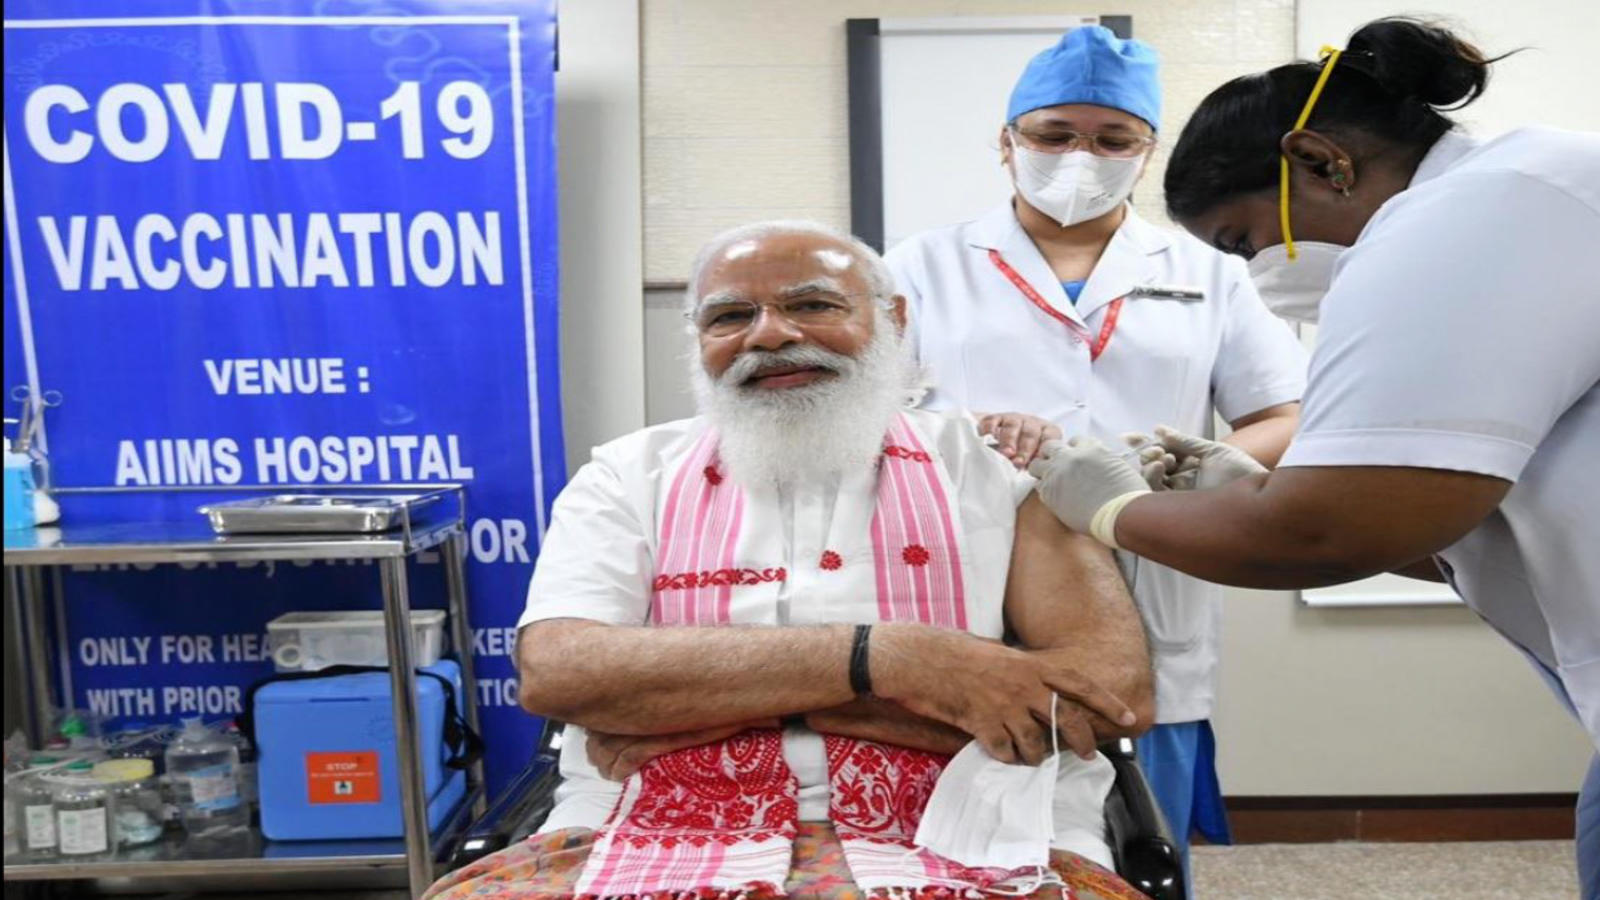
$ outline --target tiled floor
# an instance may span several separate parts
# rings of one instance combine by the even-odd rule
[[[1578,897],[1572,841],[1523,841],[1509,842],[1280,844],[1195,848],[1196,897],[1208,900],[1437,900],[1574,900]]]
[[[1248,845],[1236,847],[1196,847],[1194,854],[1196,896],[1202,900],[1435,900],[1446,897],[1455,900],[1572,900],[1577,897],[1571,841],[1527,841],[1523,842]],[[405,900],[402,892],[312,894],[309,900]],[[170,895],[162,900],[284,900],[285,894]]]

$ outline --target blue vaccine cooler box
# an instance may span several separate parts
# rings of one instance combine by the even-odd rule
[[[402,809],[389,675],[381,671],[266,683],[254,692],[253,728],[258,749],[261,829],[266,838],[276,841],[397,838],[403,836]],[[416,680],[420,753],[430,829],[436,829],[466,795],[466,772],[446,767],[451,754],[445,736],[448,697],[439,680],[419,674],[431,671],[452,683],[457,704],[463,701],[459,666],[453,660],[444,660],[421,669]]]

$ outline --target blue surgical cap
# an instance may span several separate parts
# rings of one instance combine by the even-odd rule
[[[1159,62],[1155,49],[1140,41],[1119,39],[1103,26],[1083,26],[1068,31],[1057,44],[1032,58],[1011,93],[1006,118],[1008,123],[1035,109],[1065,104],[1090,104],[1113,108],[1135,115],[1159,131],[1161,96],[1158,76]]]

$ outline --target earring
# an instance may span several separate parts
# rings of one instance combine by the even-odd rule
[[[1346,198],[1350,197],[1349,176],[1346,171],[1335,171],[1330,178],[1330,183]]]

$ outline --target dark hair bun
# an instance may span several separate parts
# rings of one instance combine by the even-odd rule
[[[1434,107],[1455,108],[1468,104],[1481,94],[1487,84],[1490,62],[1477,47],[1444,28],[1414,19],[1393,16],[1368,23],[1349,37],[1347,51],[1362,56],[1356,67],[1367,72],[1386,90],[1402,98],[1413,99]]]

